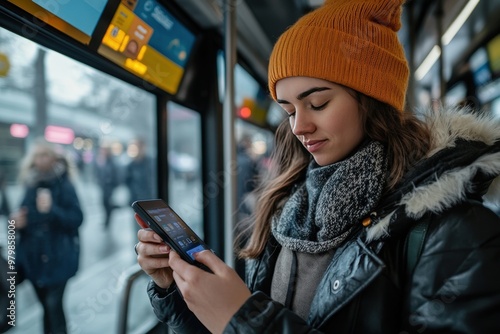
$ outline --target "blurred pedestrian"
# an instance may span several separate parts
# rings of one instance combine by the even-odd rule
[[[155,170],[152,158],[147,154],[146,145],[143,139],[136,139],[131,141],[127,149],[128,153],[132,158],[132,160],[127,166],[125,172],[125,183],[129,190],[129,198],[130,204],[137,200],[151,199],[151,198],[155,197],[155,193],[154,188],[155,182],[154,178]],[[140,227],[134,220],[131,225],[138,231]]]
[[[112,212],[116,207],[115,203],[113,203],[113,194],[116,188],[119,184],[119,175],[117,166],[113,159],[110,147],[106,145],[104,145],[99,148],[98,154],[95,160],[95,175],[99,186],[101,190],[101,202],[105,211],[105,216],[103,226],[107,229],[109,228],[110,220]]]
[[[78,269],[80,246],[78,229],[83,220],[83,215],[75,189],[69,177],[69,163],[61,150],[49,143],[40,140],[35,142],[28,155],[24,159],[20,175],[20,179],[25,189],[25,193],[19,210],[13,213],[11,217],[15,222],[16,229],[17,271],[23,275],[26,280],[30,281],[43,308],[44,333],[67,333],[66,320],[63,308],[63,297],[67,281],[74,276]]]
[[[131,203],[137,200],[150,199],[154,197],[154,182],[153,178],[155,174],[153,159],[147,155],[146,145],[143,139],[134,139],[129,145],[128,152],[132,157],[132,161],[126,166],[125,182],[129,190],[130,196],[130,203]]]
[[[250,136],[244,135],[238,143],[237,148],[237,200],[239,219],[240,220],[251,213],[251,209],[252,205],[249,203],[248,196],[256,187],[258,175],[258,166],[251,154],[252,140]]]

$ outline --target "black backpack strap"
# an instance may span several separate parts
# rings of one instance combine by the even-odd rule
[[[429,224],[429,219],[424,219],[412,227],[408,233],[406,240],[406,257],[407,263],[406,265],[407,275],[410,276],[413,274],[414,269],[421,254],[422,250]]]

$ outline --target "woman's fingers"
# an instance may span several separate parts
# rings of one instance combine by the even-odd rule
[[[150,230],[143,229],[138,231],[138,237],[139,241],[135,247],[138,255],[137,258],[139,263],[143,269],[148,270],[161,268],[170,266],[168,259],[170,251],[170,247],[164,243],[158,235],[154,232]]]
[[[198,268],[191,265],[185,261],[179,256],[177,252],[171,252],[169,256],[169,264],[173,271],[174,269],[174,278],[176,278],[182,281],[186,280],[185,279],[184,277],[189,277],[189,271],[193,268],[198,269]]]
[[[136,212],[134,215],[134,217],[135,219],[137,223],[138,223],[140,227],[145,229],[149,227],[147,223],[145,222],[144,221]]]
[[[139,255],[137,259],[138,262],[142,269],[148,273],[149,274],[153,271],[164,268],[168,268],[169,266],[169,258],[167,257],[150,257],[146,258],[142,257]]]
[[[171,250],[169,246],[163,243],[140,242],[136,244],[135,248],[138,256],[147,257],[167,257]]]
[[[163,243],[163,241],[161,237],[156,233],[150,229],[140,229],[137,234],[138,240],[141,242],[159,243]]]
[[[231,318],[251,294],[248,288],[235,271],[223,263],[216,255],[209,251],[203,251],[195,255],[196,260],[211,269],[213,273],[207,272],[182,260],[176,252],[171,252],[170,257],[170,263],[177,286],[189,308],[208,329],[212,332],[222,332],[224,328]]]
[[[137,235],[139,242],[134,246],[137,253],[137,261],[141,268],[155,281],[157,285],[163,288],[168,288],[173,282],[172,270],[170,267],[170,263],[169,255],[171,250],[169,246],[165,244],[161,237],[149,228],[143,228],[138,231]],[[140,226],[145,227],[146,225],[142,219],[136,214],[135,218]]]
[[[217,256],[211,251],[209,250],[205,250],[194,254],[195,258],[196,261],[203,264],[207,267],[215,274],[222,274],[224,270],[226,270],[227,267],[225,263]]]
[[[169,260],[170,247],[163,243],[158,241],[155,237],[155,233],[151,231],[142,230],[144,231],[139,231],[138,236],[140,240],[136,245],[137,257],[137,261],[143,271],[151,277],[155,281],[157,285],[163,288],[167,288],[172,284],[173,280],[172,271],[170,267]]]

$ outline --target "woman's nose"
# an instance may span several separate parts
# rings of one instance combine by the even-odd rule
[[[297,136],[298,136],[313,132],[315,128],[315,124],[311,118],[307,113],[308,112],[300,111],[296,111],[294,116],[291,120],[291,125],[293,134]]]

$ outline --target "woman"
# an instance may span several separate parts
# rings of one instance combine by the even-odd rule
[[[17,243],[17,272],[31,282],[44,311],[44,333],[67,333],[65,314],[63,308],[63,297],[67,281],[74,276],[78,268],[80,247],[78,229],[84,219],[76,192],[69,178],[69,164],[63,154],[52,144],[42,141],[36,141],[24,161],[20,176],[22,182],[25,187],[25,194],[21,204],[21,209],[12,216],[15,223],[18,238]]]
[[[500,123],[465,110],[442,110],[431,112],[422,120],[403,110],[408,78],[408,67],[398,38],[402,1],[390,0],[327,0],[325,5],[305,16],[283,34],[274,47],[269,63],[269,90],[288,115],[288,119],[277,131],[273,170],[260,190],[250,240],[239,254],[247,260],[246,286],[221,260],[209,252],[198,253],[196,259],[210,268],[213,273],[207,273],[184,262],[151,231],[140,230],[137,248],[139,265],[153,278],[148,290],[156,315],[176,332],[275,333],[316,332],[339,333],[425,333],[464,332],[490,333],[499,331],[500,289],[498,267],[500,263],[500,218],[480,203],[492,180],[500,174]]]

